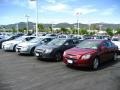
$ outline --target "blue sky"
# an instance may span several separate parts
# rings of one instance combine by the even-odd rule
[[[120,0],[38,0],[38,19],[39,23],[60,23],[62,22],[75,23],[77,22],[77,18],[79,18],[79,22],[82,23],[88,24],[95,23],[100,23],[102,22],[107,23],[111,23],[120,24]],[[11,24],[21,22],[26,22],[26,19],[25,15],[28,15],[29,17],[29,21],[35,22],[36,18],[36,10],[35,8],[36,4],[33,0],[32,2],[29,0],[0,0],[0,25],[7,24]],[[79,13],[79,15],[76,15],[76,13]]]

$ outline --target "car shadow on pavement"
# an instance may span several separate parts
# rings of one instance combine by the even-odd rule
[[[91,72],[96,71],[103,70],[109,67],[112,67],[119,62],[120,62],[120,59],[116,61],[112,61],[106,62],[100,65],[98,69],[96,70],[94,70],[88,67],[79,67],[71,66],[67,66],[67,67],[75,70],[82,71],[90,72],[93,71]]]
[[[61,61],[57,61],[54,59],[36,59],[43,62],[49,62],[53,63],[52,62],[56,63],[59,62],[63,62]]]
[[[35,55],[27,54],[16,54],[19,56],[24,56],[28,57],[26,56],[31,57],[29,56],[33,57]]]
[[[99,69],[97,70],[102,70],[109,67],[116,67],[114,65],[120,62],[120,60],[116,60],[118,61],[112,61],[106,62],[100,65]]]

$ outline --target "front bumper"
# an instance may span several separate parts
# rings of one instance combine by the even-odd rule
[[[90,67],[92,65],[91,60],[78,60],[68,59],[64,57],[63,60],[63,62],[67,65],[73,66],[84,67]]]
[[[2,45],[2,49],[5,50],[13,50],[14,49],[14,45]]]
[[[40,52],[36,52],[35,50],[35,56],[42,59],[55,59],[54,55],[53,55],[50,53]]]
[[[16,50],[16,52],[23,54],[30,54],[30,49],[28,48],[17,47]]]

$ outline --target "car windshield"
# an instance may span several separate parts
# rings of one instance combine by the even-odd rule
[[[19,37],[15,39],[16,41],[20,41],[25,39],[25,37]]]
[[[118,38],[112,38],[112,41],[120,41],[120,39]]]
[[[48,45],[52,46],[53,45],[59,46],[64,44],[66,40],[67,39],[55,39],[53,40],[46,45]]]
[[[42,38],[37,38],[39,37],[32,39],[28,42],[32,43],[36,43],[44,39]]]
[[[99,44],[101,43],[98,41],[86,40],[84,41],[83,41],[76,46],[76,47],[80,48],[84,48],[97,49]]]

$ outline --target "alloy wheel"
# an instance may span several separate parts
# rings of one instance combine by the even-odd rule
[[[116,61],[117,59],[117,53],[115,53],[114,56],[113,60]]]
[[[93,62],[93,68],[94,70],[98,69],[99,65],[99,59],[97,58],[95,58]]]
[[[56,55],[56,61],[60,61],[61,59],[61,55],[62,54],[58,53]]]

